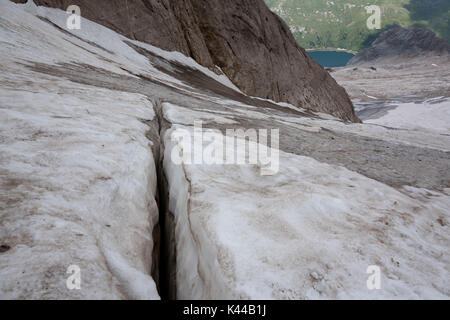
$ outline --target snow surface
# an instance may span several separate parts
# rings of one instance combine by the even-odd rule
[[[170,211],[174,214],[176,223],[177,281],[177,294],[180,299],[430,299],[449,299],[449,264],[448,250],[450,238],[447,228],[436,221],[449,221],[450,189],[441,194],[410,188],[398,190],[341,167],[324,164],[310,158],[281,152],[280,174],[264,178],[255,166],[242,166],[174,165],[170,159],[172,149],[176,148],[188,153],[191,151],[171,139],[171,133],[181,126],[177,124],[165,134],[165,171],[170,187]],[[373,264],[382,269],[382,289],[372,291],[367,288],[367,268]]]
[[[367,120],[366,123],[376,124],[389,127],[405,129],[417,131],[426,131],[441,134],[450,134],[450,101],[448,98],[441,102],[439,98],[428,100],[422,103],[401,103],[394,110],[389,110],[387,114],[380,118]]]
[[[156,189],[156,170],[150,142],[146,136],[149,127],[142,120],[152,121],[155,117],[153,106],[145,96],[78,84],[56,77],[36,73],[16,62],[24,63],[28,60],[50,63],[81,61],[120,72],[112,63],[106,63],[82,49],[67,42],[59,31],[28,13],[33,7],[28,4],[26,12],[7,0],[0,2],[0,57],[0,217],[0,244],[11,249],[0,253],[0,299],[159,299],[155,284],[150,275],[152,266],[153,230],[158,222],[158,211],[155,199]],[[81,290],[70,290],[66,287],[67,267],[77,265],[81,270]]]
[[[201,121],[214,121],[215,123],[226,124],[236,124],[237,122],[230,117],[223,116],[219,114],[212,110],[198,111],[191,109],[183,108],[170,103],[163,103],[163,114],[166,119],[170,119],[171,123],[192,123],[193,119]],[[229,116],[233,115],[230,112]]]

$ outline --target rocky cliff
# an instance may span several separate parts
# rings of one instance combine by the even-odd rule
[[[395,58],[413,58],[423,56],[450,56],[450,47],[448,40],[439,38],[431,31],[425,28],[411,27],[406,28],[398,27],[386,31],[379,36],[373,43],[371,47],[363,51],[350,60],[349,65],[375,61],[384,59]]]
[[[236,0],[99,0],[94,2],[86,0],[34,0],[35,4],[64,9],[73,4],[80,6],[83,17],[104,25],[130,38],[146,42],[166,50],[176,50],[188,55],[204,66],[215,69],[217,65],[241,90],[247,94],[280,102],[287,102],[300,107],[331,114],[347,121],[359,121],[354,112],[353,106],[347,94],[324,69],[312,60],[296,42],[285,23],[268,9],[262,0],[240,1]],[[27,2],[24,0],[12,0],[16,2]]]

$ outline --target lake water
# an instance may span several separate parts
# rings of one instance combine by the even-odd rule
[[[310,51],[306,53],[308,53],[313,59],[324,67],[341,67],[346,65],[355,55],[351,53],[340,51]]]

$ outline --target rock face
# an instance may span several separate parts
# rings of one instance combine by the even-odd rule
[[[379,38],[374,41],[371,47],[363,51],[350,60],[349,65],[357,64],[395,57],[410,58],[421,56],[450,56],[450,46],[447,40],[439,38],[431,31],[424,28],[412,27],[404,28],[399,27],[388,30],[381,34]]]
[[[193,58],[199,63],[212,69],[217,66],[246,94],[291,104],[316,111],[328,113],[347,121],[360,122],[354,113],[353,106],[347,94],[324,69],[311,59],[303,49],[299,47],[286,24],[268,9],[262,0],[240,1],[236,0],[99,0],[94,2],[86,0],[34,0],[35,4],[64,9],[73,4],[80,6],[83,17],[104,25],[130,38],[146,42],[166,50],[174,50],[179,51]],[[25,2],[25,0],[12,0],[16,2]]]

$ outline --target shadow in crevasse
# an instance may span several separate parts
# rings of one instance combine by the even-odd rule
[[[404,7],[410,12],[410,16],[412,20],[417,22],[417,25],[430,28],[437,33],[440,37],[448,39],[450,38],[450,0],[410,0],[410,4],[405,4]]]

